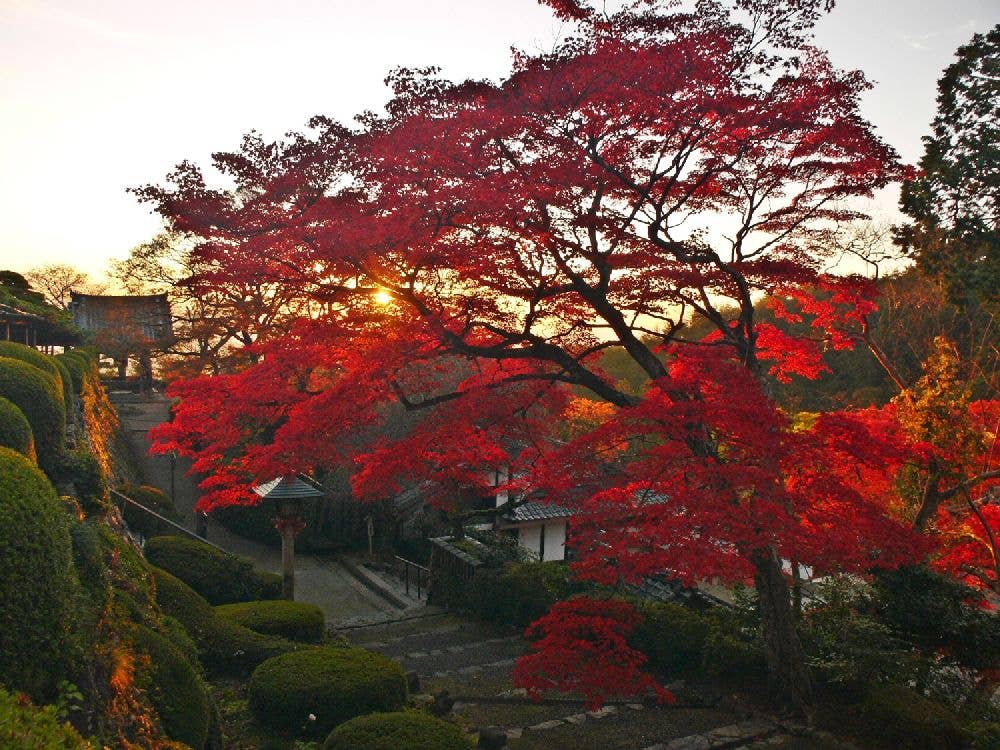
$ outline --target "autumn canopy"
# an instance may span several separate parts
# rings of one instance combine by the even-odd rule
[[[838,71],[807,41],[822,0],[675,3],[635,0],[610,14],[570,0],[547,1],[571,30],[550,54],[515,54],[511,75],[500,81],[447,82],[434,69],[394,71],[385,114],[363,114],[354,128],[316,117],[309,132],[271,145],[249,136],[240,151],[215,155],[215,165],[236,187],[213,189],[197,166],[182,162],[165,185],[139,189],[177,231],[194,238],[204,271],[192,282],[209,291],[231,284],[267,286],[310,302],[308,316],[252,345],[256,363],[239,371],[177,383],[175,420],[158,431],[158,448],[191,454],[206,477],[205,508],[248,501],[250,484],[283,473],[353,465],[358,497],[387,497],[403,481],[422,480],[442,504],[452,492],[487,489],[487,469],[511,467],[511,490],[532,490],[577,511],[570,538],[584,576],[611,583],[665,570],[684,580],[756,581],[771,670],[792,705],[808,701],[809,686],[791,616],[780,560],[799,560],[823,570],[863,572],[913,559],[923,548],[908,524],[888,514],[893,472],[907,460],[909,441],[884,413],[830,413],[803,422],[776,409],[763,375],[816,377],[823,369],[822,346],[849,347],[872,309],[871,289],[860,279],[824,276],[833,234],[860,215],[853,201],[908,175],[895,154],[858,113],[858,96],[868,85],[860,73]],[[782,315],[812,321],[812,336],[798,339],[756,319],[754,303],[767,296]],[[639,393],[612,379],[599,365],[609,350],[626,354],[648,380]],[[377,429],[387,404],[401,403],[420,412],[414,429],[390,440]],[[606,405],[567,437],[560,431],[566,406],[581,395]],[[685,335],[691,320],[707,321],[716,332],[695,342]]]

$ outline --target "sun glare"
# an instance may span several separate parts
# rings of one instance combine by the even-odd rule
[[[374,298],[375,302],[380,305],[385,305],[389,304],[392,300],[392,296],[388,292],[384,290],[380,290],[374,294]]]

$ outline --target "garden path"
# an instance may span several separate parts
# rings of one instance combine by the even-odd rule
[[[172,496],[183,526],[193,531],[197,528],[194,506],[200,496],[196,478],[189,476],[190,462],[182,456],[173,461],[170,456],[149,454],[148,430],[169,418],[169,402],[162,394],[154,393],[148,400],[131,393],[113,392],[108,395],[117,408],[132,451],[140,463],[146,482]],[[401,608],[361,582],[336,560],[304,554],[296,554],[296,600],[314,603],[321,608],[332,626],[345,622],[375,622],[412,614],[411,608]],[[280,550],[238,536],[217,524],[209,524],[208,539],[225,550],[251,559],[262,570],[278,573],[281,567]]]

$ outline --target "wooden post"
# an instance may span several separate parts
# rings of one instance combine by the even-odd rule
[[[306,525],[299,515],[279,515],[273,522],[281,537],[282,543],[282,598],[286,600],[294,600],[294,538]]]

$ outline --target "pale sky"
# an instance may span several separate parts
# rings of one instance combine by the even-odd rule
[[[270,138],[301,128],[312,114],[327,114],[345,121],[364,109],[379,109],[388,95],[382,79],[392,67],[436,64],[451,78],[501,77],[509,68],[511,45],[528,50],[549,49],[560,33],[560,24],[534,0],[191,0],[0,0],[0,267],[23,271],[50,262],[67,262],[95,275],[160,229],[159,221],[124,189],[161,180],[174,164],[186,158],[204,165],[213,151],[234,149],[242,134],[254,128]],[[862,69],[877,86],[864,97],[864,113],[906,160],[916,162],[935,110],[936,81],[961,44],[1000,21],[1000,0],[838,0],[836,9],[819,23],[817,40],[838,67]],[[879,218],[893,220],[897,188],[880,199]]]

